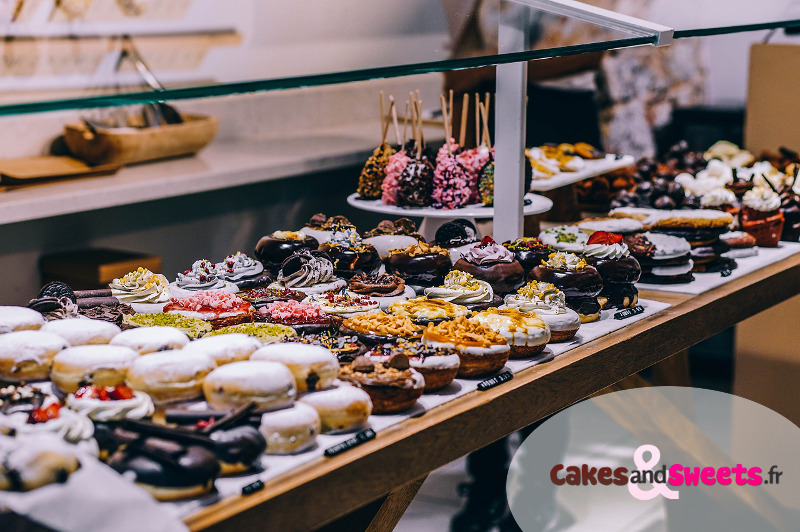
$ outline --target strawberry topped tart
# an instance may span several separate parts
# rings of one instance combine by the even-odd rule
[[[252,321],[252,315],[255,311],[252,304],[230,293],[220,290],[210,290],[198,292],[188,297],[181,299],[174,298],[164,308],[164,312],[208,321],[214,329],[218,328]]]

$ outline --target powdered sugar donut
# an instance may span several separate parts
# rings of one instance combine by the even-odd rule
[[[53,358],[56,354],[69,346],[68,341],[57,335],[37,330],[23,330],[0,335],[0,380],[12,382],[43,380],[48,378]]]
[[[184,353],[180,351],[167,351],[138,357],[131,365],[126,380],[127,385],[135,390],[144,392],[150,395],[155,404],[160,404],[191,400],[201,397],[204,378],[212,372],[216,366],[215,362],[207,355],[200,353]]]
[[[183,352],[201,352],[211,357],[219,366],[237,361],[248,360],[251,354],[261,347],[262,343],[255,337],[240,333],[231,333],[205,337],[190,343],[183,348]]]
[[[105,345],[88,345],[68,348],[54,355],[50,377],[54,385],[60,390],[67,393],[75,392],[83,384],[95,384],[99,386],[116,386],[124,383],[127,372],[131,364],[139,356],[136,352],[126,347]]]
[[[128,330],[122,332],[111,340],[110,344],[128,347],[136,351],[142,355],[156,352],[179,349],[187,345],[190,341],[189,337],[177,328],[162,326],[153,326],[149,327],[140,327]]]
[[[217,368],[207,376],[203,385],[203,392],[207,401],[212,408],[220,410],[231,410],[254,401],[260,411],[271,411],[290,406],[297,395],[294,376],[286,366],[280,363],[257,360],[250,360],[230,363]]]
[[[57,320],[51,321],[42,326],[41,330],[59,335],[67,341],[72,346],[103,344],[108,344],[121,330],[118,326],[112,323],[104,321],[81,318],[69,318],[67,319]]]
[[[25,307],[13,306],[0,306],[0,334],[23,330],[36,330],[41,328],[45,323],[45,319],[39,312]]]
[[[321,346],[292,343],[281,343],[264,346],[251,355],[251,360],[263,360],[282,363],[288,367],[294,376],[298,392],[302,393],[327,388],[335,381],[339,373],[339,364],[335,355],[329,350]]]
[[[302,403],[297,403],[288,408],[262,414],[259,430],[267,442],[266,454],[281,455],[297,453],[306,450],[315,444],[317,435],[321,430],[320,416],[314,408]]]
[[[322,433],[336,433],[356,430],[365,427],[373,407],[369,394],[361,389],[345,383],[337,382],[337,386],[327,389],[303,395],[298,401],[311,406],[317,411],[322,422]]]

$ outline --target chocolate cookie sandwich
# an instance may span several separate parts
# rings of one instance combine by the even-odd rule
[[[755,237],[748,233],[739,231],[723,234],[719,239],[730,247],[730,251],[723,254],[724,257],[735,259],[750,257],[758,255],[758,249]]]
[[[415,223],[407,218],[400,218],[393,222],[389,220],[384,220],[379,223],[377,227],[369,231],[364,234],[364,242],[375,247],[382,259],[388,257],[389,250],[405,248],[425,240],[418,232]]]
[[[437,230],[435,234],[435,240],[437,245],[448,250],[453,264],[462,257],[463,253],[472,247],[480,241],[477,229],[471,221],[462,218],[453,220],[442,224]]]
[[[237,251],[236,253],[229,255],[221,262],[216,264],[216,268],[219,276],[225,280],[236,285],[239,290],[248,289],[267,285],[275,280],[269,272],[265,270],[263,264],[253,259],[244,253]]]
[[[269,235],[262,237],[255,246],[255,256],[271,274],[277,275],[283,262],[289,257],[298,251],[307,250],[316,250],[320,243],[314,238],[301,231],[275,231]]]
[[[515,259],[522,265],[526,278],[531,269],[532,269],[548,259],[549,255],[555,251],[553,247],[544,243],[537,238],[529,237],[525,237],[510,241],[504,242],[503,246],[514,254]]]
[[[380,308],[385,310],[393,302],[410,298],[416,295],[413,289],[406,286],[404,279],[396,275],[385,273],[379,273],[375,274],[358,274],[352,277],[348,282],[348,292],[353,295],[368,297],[378,302]]]
[[[448,386],[456,377],[460,364],[460,357],[456,351],[443,348],[426,345],[419,340],[400,340],[393,344],[376,345],[371,350],[368,355],[372,361],[385,363],[397,354],[402,354],[408,357],[411,368],[419,372],[425,379],[425,392],[436,391]]]
[[[555,252],[541,265],[532,269],[529,275],[529,281],[539,281],[553,284],[564,293],[567,306],[579,314],[582,324],[599,320],[601,308],[597,298],[603,287],[603,278],[595,268],[587,264],[585,260],[574,254],[561,252]]]
[[[638,301],[638,291],[634,285],[640,278],[642,271],[639,263],[631,254],[621,235],[597,230],[589,239],[582,255],[588,264],[595,267],[603,279],[603,288],[598,297],[602,309],[617,308],[629,308],[635,306]]]
[[[502,305],[502,298],[494,293],[492,287],[488,282],[477,279],[469,273],[458,270],[453,270],[447,274],[442,285],[425,289],[425,296],[431,299],[440,299],[452,303],[465,306],[472,311],[484,310],[494,306]]]
[[[298,291],[307,295],[340,290],[346,286],[346,282],[334,276],[334,265],[328,256],[320,251],[303,250],[293,254],[284,260],[278,272],[276,282],[271,284],[269,288]]]
[[[487,236],[477,245],[471,248],[454,264],[453,269],[466,272],[478,279],[488,282],[491,286],[495,294],[502,295],[516,291],[525,281],[525,275],[523,267],[516,259],[513,253]]]
[[[381,265],[381,259],[375,247],[363,241],[354,226],[345,227],[341,226],[335,229],[329,241],[321,244],[318,249],[330,258],[334,267],[334,274],[347,280],[356,274],[363,273],[371,274],[377,272]]]
[[[374,414],[388,414],[400,412],[410,409],[422,394],[425,386],[424,377],[417,371],[411,368],[409,358],[401,353],[396,353],[384,362],[373,362],[368,356],[359,356],[351,363],[343,365],[340,372],[340,379],[362,389],[368,393],[372,402]]]
[[[641,282],[653,284],[679,284],[691,282],[695,279],[692,273],[694,264],[691,258],[691,245],[683,238],[657,233],[644,233],[624,238],[624,242],[628,245],[630,252],[638,261],[642,269]]]
[[[426,243],[421,242],[408,248],[391,250],[386,262],[386,272],[402,277],[407,285],[422,287],[429,287],[441,284],[451,268],[451,260],[447,250],[436,245],[432,246]]]
[[[737,265],[733,259],[722,257],[723,254],[730,250],[729,246],[720,240],[720,236],[728,231],[733,220],[732,216],[725,212],[709,210],[696,210],[694,211],[667,211],[652,224],[651,233],[661,233],[686,239],[691,244],[691,258],[693,262],[693,272],[717,272],[734,269]]]

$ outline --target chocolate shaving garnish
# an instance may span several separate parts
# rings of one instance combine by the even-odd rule
[[[388,367],[396,369],[402,371],[409,370],[410,366],[409,358],[405,354],[397,353],[390,357],[387,363]]]
[[[366,356],[363,355],[358,357],[353,361],[352,365],[352,369],[359,372],[368,373],[374,371],[375,367],[371,360]]]
[[[249,416],[249,415],[257,406],[255,402],[252,402],[237,408],[222,418],[195,432],[205,435],[236,425],[242,420]]]
[[[180,429],[143,421],[126,419],[121,422],[122,428],[132,431],[137,432],[142,435],[151,436],[194,443],[205,446],[214,445],[213,441],[207,436],[201,433]]]

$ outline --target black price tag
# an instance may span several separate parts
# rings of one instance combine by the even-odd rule
[[[720,272],[720,274],[724,279],[724,277],[728,277],[732,275],[732,270],[728,269],[725,269]]]
[[[261,480],[257,480],[243,487],[241,491],[243,496],[249,495],[259,491],[264,488],[264,484]]]
[[[324,455],[327,457],[332,457],[342,453],[370,440],[374,439],[377,435],[373,429],[367,429],[358,433],[353,437],[329,448],[324,451]]]
[[[623,320],[639,314],[642,314],[645,310],[643,306],[639,305],[631,308],[625,309],[614,314],[614,319],[619,320]]]
[[[485,391],[501,384],[510,381],[513,377],[513,373],[506,371],[486,380],[483,381],[478,384],[477,387],[479,391]]]

